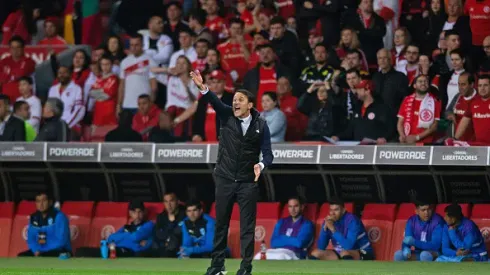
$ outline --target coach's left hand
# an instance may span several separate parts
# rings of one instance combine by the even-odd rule
[[[261,170],[261,166],[259,164],[255,164],[254,167],[255,178],[254,182],[258,182],[259,176],[260,178]]]

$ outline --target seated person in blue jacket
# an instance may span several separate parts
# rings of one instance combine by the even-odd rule
[[[117,231],[109,236],[107,240],[107,246],[115,245],[116,257],[133,257],[150,256],[153,239],[153,230],[154,226],[153,222],[146,220],[146,216],[144,203],[138,200],[134,200],[129,203],[129,216],[131,223],[125,225]],[[79,248],[77,251],[77,257],[101,257],[101,249],[97,248]]]
[[[205,258],[210,257],[213,247],[213,242],[215,230],[215,220],[207,214],[203,214],[202,204],[198,201],[193,200],[186,203],[186,217],[183,221],[182,226],[182,245],[178,254],[180,258]]]
[[[446,207],[444,220],[446,221],[446,225],[444,225],[442,239],[442,255],[437,258],[436,262],[454,262],[473,261],[484,262],[488,261],[488,257],[483,236],[475,223],[463,216],[461,207],[457,204],[451,204]]]
[[[291,260],[306,259],[307,251],[313,240],[314,230],[314,224],[302,215],[304,210],[305,205],[299,197],[289,198],[287,205],[290,217],[280,219],[275,226],[271,239],[271,249],[267,249],[266,254],[266,260]],[[261,258],[261,254],[260,252],[253,258],[257,260]]]
[[[53,207],[53,201],[46,192],[41,192],[35,196],[35,202],[37,211],[30,215],[30,221],[28,227],[27,243],[29,250],[19,253],[18,256],[44,256],[51,257],[68,256],[72,254],[71,241],[71,236],[69,226],[69,222],[66,216],[60,211]]]
[[[330,201],[330,212],[322,226],[317,244],[317,249],[312,252],[312,256],[320,260],[374,260],[374,254],[363,224],[360,219],[353,214],[346,211],[344,207],[344,203],[341,199],[335,198]],[[334,250],[326,250],[330,239],[332,243]]]
[[[394,261],[432,261],[437,258],[438,254],[441,249],[442,233],[442,229],[444,225],[444,221],[442,217],[434,212],[432,206],[427,202],[417,201],[415,203],[416,207],[415,214],[407,220],[404,239],[402,243],[402,249],[394,253]]]

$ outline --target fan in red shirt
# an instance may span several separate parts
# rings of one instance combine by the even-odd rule
[[[296,12],[295,7],[294,1],[292,0],[275,0],[275,5],[278,10],[278,15],[282,17],[283,18],[287,19],[291,17],[294,17]]]
[[[252,32],[251,35],[253,39],[252,48],[248,62],[248,68],[249,70],[255,67],[257,67],[256,66],[260,59],[259,51],[260,47],[257,46],[263,45],[268,43],[268,33],[262,30],[263,31]]]
[[[248,27],[247,28],[254,25],[254,21],[252,12],[247,9],[246,0],[238,0],[237,6],[237,10],[240,16],[238,17],[246,24],[244,25]]]
[[[26,43],[30,43],[33,34],[35,34],[36,30],[35,20],[40,17],[40,9],[33,9],[24,5],[19,9],[9,14],[9,15],[3,24],[2,29],[3,35],[2,42],[3,46],[8,44],[12,37],[16,36],[20,36]],[[8,1],[10,0],[3,0]]]
[[[257,94],[257,99],[260,101],[264,93],[268,91],[274,91],[277,85],[276,62],[275,63],[276,56],[275,52],[270,44],[265,44],[260,47],[260,65],[258,69],[259,73],[259,82]],[[256,107],[259,112],[263,111],[261,104],[256,104]]]
[[[405,60],[401,60],[399,61],[397,67],[396,65],[396,70],[403,73],[407,76],[409,85],[411,85],[416,77],[417,76],[419,75],[419,61],[420,51],[418,46],[414,45],[410,45],[406,47],[405,56]]]
[[[222,60],[229,64],[231,70],[236,71],[238,78],[235,82],[242,82],[244,77],[248,70],[248,60],[250,57],[249,47],[246,42],[244,36],[243,32],[244,28],[244,22],[240,19],[234,18],[230,20],[230,38],[225,42],[219,45],[218,45],[217,49],[221,52]]]
[[[99,64],[101,71],[101,75],[96,80],[90,91],[90,97],[94,98],[95,102],[93,114],[93,125],[96,126],[117,125],[116,112],[117,98],[119,82],[119,78],[112,73],[112,59],[108,56],[104,56],[99,60]]]
[[[35,63],[30,57],[26,57],[24,50],[25,44],[24,40],[20,36],[15,36],[11,38],[9,43],[10,49],[10,55],[0,61],[0,85],[2,93],[8,95],[13,103],[20,95],[18,87],[18,82],[19,78],[26,76],[30,76],[34,73],[35,69]]]
[[[478,91],[479,97],[476,97],[470,104],[458,126],[456,133],[454,137],[458,140],[462,138],[471,124],[473,125],[475,137],[475,142],[467,142],[472,145],[490,145],[490,76],[486,75],[482,75],[478,80]]]
[[[474,45],[481,46],[485,37],[490,35],[490,1],[486,0],[466,0],[464,8],[464,13],[470,17],[470,25],[472,36],[472,44]]]
[[[60,36],[58,34],[57,22],[57,18],[47,18],[44,23],[44,28],[46,37],[43,39],[39,41],[38,45],[52,45],[50,46],[66,45],[66,41]]]
[[[205,68],[203,72],[207,80],[209,76],[213,71],[218,70],[219,70],[225,73],[226,77],[226,83],[225,90],[228,92],[233,93],[235,89],[234,84],[233,78],[229,72],[229,67],[227,63],[222,61],[220,52],[216,49],[212,48],[208,50],[206,59],[207,61]]]
[[[161,111],[158,107],[151,102],[150,96],[146,94],[143,94],[138,97],[138,111],[133,118],[132,125],[132,129],[141,134],[144,141],[148,141],[149,132],[153,127],[157,126],[159,119],[159,115]]]
[[[459,77],[458,82],[459,90],[459,94],[452,110],[447,115],[447,119],[453,121],[454,125],[454,130],[458,129],[461,121],[464,117],[465,113],[471,104],[474,99],[478,97],[477,93],[473,87],[475,83],[474,76],[467,72],[463,72]],[[474,133],[472,125],[470,124],[464,133],[460,138],[461,141],[474,141]]]
[[[207,0],[206,3],[205,8],[207,15],[206,25],[205,26],[212,32],[215,37],[215,41],[218,41],[224,39],[228,36],[225,21],[222,17],[220,17],[218,13],[219,11],[219,7],[217,3],[217,0]]]
[[[441,104],[434,96],[429,93],[429,78],[425,75],[420,75],[415,78],[414,83],[415,93],[404,98],[398,113],[398,121],[397,128],[400,142],[405,144],[426,143],[432,143],[434,134],[437,129],[438,121],[440,120]]]
[[[286,77],[282,77],[277,80],[277,94],[279,101],[279,106],[281,110],[286,115],[287,123],[286,137],[285,140],[288,141],[297,141],[301,140],[304,135],[308,121],[308,117],[297,110],[297,103],[298,99],[292,95],[292,87],[289,81]]]
[[[209,41],[203,38],[200,38],[195,44],[195,48],[197,55],[197,59],[192,64],[193,70],[195,70],[204,71],[206,66],[207,60],[206,60],[208,49],[209,51],[210,45]]]

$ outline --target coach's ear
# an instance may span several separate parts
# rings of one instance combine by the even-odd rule
[[[254,105],[253,102],[248,102],[248,110],[251,110],[252,109]]]

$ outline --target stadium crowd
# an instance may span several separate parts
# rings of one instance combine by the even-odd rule
[[[61,141],[74,140],[91,141],[96,132],[108,141],[147,141],[161,143],[181,141],[198,142],[215,142],[219,137],[220,121],[208,103],[203,99],[189,75],[192,70],[202,71],[210,88],[224,103],[231,104],[233,91],[247,88],[255,97],[255,106],[267,120],[273,142],[296,141],[357,141],[363,144],[383,144],[390,142],[409,144],[444,144],[452,146],[489,145],[490,139],[490,0],[397,0],[325,1],[255,0],[147,1],[143,4],[128,0],[116,1],[106,41],[93,47],[90,53],[83,50],[74,51],[72,66],[60,66],[53,51],[50,60],[56,79],[45,98],[38,99],[33,78],[36,63],[23,52],[26,44],[52,46],[67,43],[60,35],[62,29],[78,29],[67,21],[61,26],[63,9],[76,15],[78,0],[54,1],[24,1],[6,17],[3,27],[3,44],[10,48],[10,55],[0,61],[0,134],[2,141]],[[83,24],[79,33],[86,34]],[[92,36],[96,36],[99,31],[96,27]]]
[[[69,220],[54,204],[48,193],[42,192],[36,196],[36,211],[30,215],[26,241],[29,249],[18,254],[21,257],[55,257],[68,258],[74,255],[78,257],[132,257],[209,258],[212,252],[215,229],[215,219],[203,212],[202,202],[192,200],[182,205],[174,193],[165,193],[164,201],[165,210],[157,215],[155,223],[148,218],[144,203],[138,200],[131,201],[128,206],[129,223],[123,226],[117,231],[102,238],[100,247],[79,247],[73,250],[71,244]],[[317,233],[317,245],[313,245],[315,237],[315,223],[304,216],[305,204],[300,197],[290,197],[285,206],[289,215],[278,220],[270,237],[270,249],[263,240],[260,251],[253,259],[257,260],[299,260],[303,259],[324,260],[376,260],[376,252],[371,243],[371,233],[367,232],[363,223],[356,215],[347,211],[344,203],[341,199],[333,198],[329,201],[329,211]],[[464,216],[460,204],[451,204],[445,207],[443,217],[436,213],[430,202],[415,199],[415,213],[406,222],[401,249],[393,254],[393,261],[418,261],[459,262],[468,261],[487,262],[488,258],[484,237],[475,223]]]

